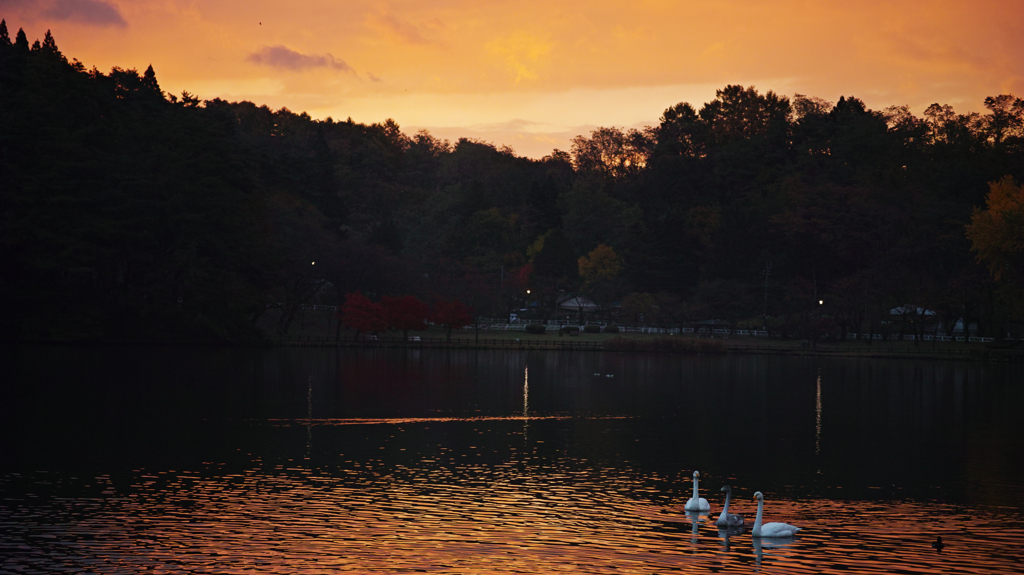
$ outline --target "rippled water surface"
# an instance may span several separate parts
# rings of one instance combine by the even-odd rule
[[[296,349],[247,350],[70,348],[3,348],[0,388],[0,573],[67,572],[237,572],[536,573],[790,572],[1011,573],[1024,571],[1024,417],[1024,369],[1012,365],[744,356],[690,357],[566,353],[365,351]],[[765,519],[802,526],[796,538],[757,541],[750,536],[756,490],[765,493]],[[748,531],[726,534],[713,526],[726,482],[734,487],[733,512],[747,516]],[[700,491],[712,504],[711,518],[684,513],[695,469],[701,470]],[[940,534],[946,547],[932,547]]]

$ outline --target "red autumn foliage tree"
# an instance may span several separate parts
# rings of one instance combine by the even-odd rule
[[[422,331],[426,329],[426,321],[430,313],[429,307],[411,294],[397,298],[384,295],[381,300],[388,327],[392,329],[401,330],[405,339],[408,340],[408,330]]]
[[[460,329],[473,323],[474,315],[474,310],[457,299],[455,299],[450,302],[439,300],[434,304],[434,311],[430,319],[436,324],[442,326],[446,329],[447,340],[450,341],[451,335],[453,329]]]
[[[347,294],[339,318],[344,325],[355,330],[357,339],[361,332],[372,331],[382,331],[388,328],[384,307],[380,303],[375,303],[358,292]]]
[[[533,263],[528,263],[523,265],[514,276],[516,287],[524,289],[529,285],[533,274],[534,268]]]

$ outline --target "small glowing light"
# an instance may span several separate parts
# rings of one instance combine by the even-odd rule
[[[823,300],[819,300],[819,305],[823,305],[824,301],[823,303]]]
[[[530,294],[531,292],[530,288],[529,290],[528,288],[526,291],[527,294]]]
[[[312,264],[310,265],[315,265],[315,261],[314,261],[310,263]]]

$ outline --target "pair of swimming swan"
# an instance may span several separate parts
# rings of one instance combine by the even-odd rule
[[[764,502],[762,493],[758,491],[753,495],[758,501],[757,513],[752,532],[752,537],[790,537],[802,528],[783,523],[775,522],[762,524]],[[726,493],[724,508],[715,525],[721,527],[739,527],[743,525],[745,519],[740,515],[729,513],[729,506],[732,491],[731,486],[727,485],[722,487],[721,491]],[[710,511],[710,505],[706,499],[699,497],[699,471],[695,471],[693,475],[693,497],[689,499],[684,509],[687,511],[706,512]]]

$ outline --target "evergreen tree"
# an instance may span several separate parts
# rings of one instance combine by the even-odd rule
[[[50,30],[47,30],[41,48],[41,50],[45,53],[51,54],[59,57],[63,57],[58,48]]]
[[[0,47],[4,47],[12,45],[9,35],[5,20],[0,20]]]
[[[143,74],[142,81],[143,86],[149,89],[163,97],[162,92],[157,81],[154,69],[150,64]]]
[[[23,29],[19,28],[19,30],[16,36],[15,45],[16,47],[25,52],[29,51],[29,46],[28,42],[27,37]]]

